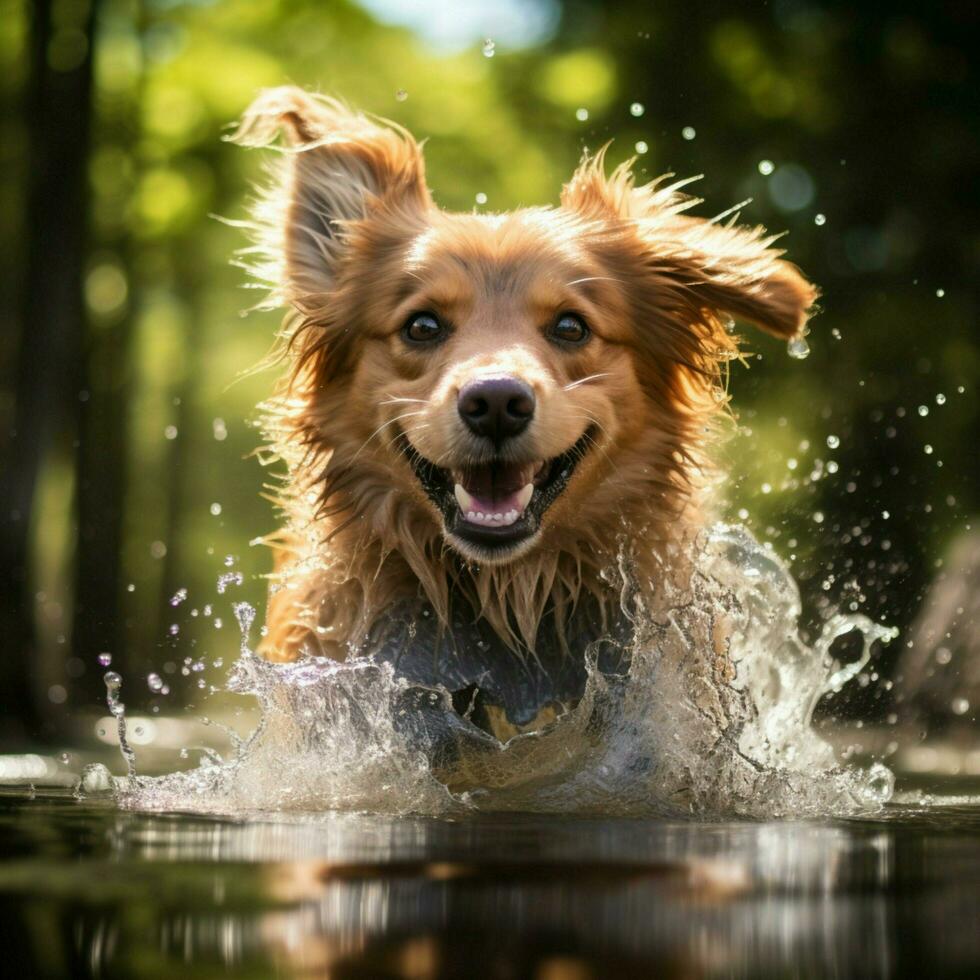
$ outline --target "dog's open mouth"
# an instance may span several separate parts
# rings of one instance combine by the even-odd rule
[[[538,531],[543,514],[563,492],[594,437],[591,426],[572,447],[560,455],[547,460],[519,463],[500,460],[448,469],[435,465],[419,454],[403,434],[399,438],[420,484],[442,513],[446,532],[486,551],[505,550],[531,537]]]

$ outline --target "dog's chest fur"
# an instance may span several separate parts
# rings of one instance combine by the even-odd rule
[[[501,738],[534,728],[579,701],[585,689],[590,663],[604,675],[624,674],[629,666],[630,623],[620,610],[603,617],[596,598],[583,595],[565,626],[563,644],[552,609],[541,619],[534,651],[514,650],[484,621],[475,617],[465,599],[452,603],[450,623],[442,627],[431,607],[423,600],[404,600],[393,607],[370,631],[364,652],[377,662],[392,664],[396,676],[414,685],[427,687],[442,686],[451,693],[455,710],[474,725]]]

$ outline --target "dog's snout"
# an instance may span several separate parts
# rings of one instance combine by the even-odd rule
[[[520,379],[510,376],[496,376],[472,381],[463,386],[459,392],[457,404],[459,415],[474,434],[489,438],[498,446],[506,439],[520,434],[532,419],[535,409],[535,395],[530,386]]]

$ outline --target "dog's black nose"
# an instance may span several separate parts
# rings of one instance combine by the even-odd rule
[[[529,385],[517,378],[509,376],[497,376],[475,380],[464,385],[458,395],[458,412],[471,431],[477,435],[488,437],[498,446],[507,438],[518,435],[526,428],[534,414],[535,406],[535,396]]]

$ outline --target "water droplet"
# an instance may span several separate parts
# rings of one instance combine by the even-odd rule
[[[682,129],[681,134],[684,140],[691,141],[695,139],[696,135],[696,131],[692,126],[687,126]]]
[[[837,449],[840,445],[840,438],[836,435],[832,434],[827,436],[826,441],[827,446],[832,449]]]
[[[791,358],[801,360],[805,359],[810,354],[810,348],[805,338],[800,335],[791,339],[787,345],[787,353]]]
[[[161,677],[155,673],[150,673],[147,678],[147,682],[150,689],[151,690],[157,693],[161,692],[164,685]]]
[[[842,340],[842,335],[839,329],[835,327],[836,328],[832,328],[831,333],[832,337],[837,340]]]
[[[646,154],[649,149],[647,142],[640,140],[635,143],[635,151],[639,154]]]
[[[495,54],[495,42],[488,37],[484,42],[482,49],[483,57],[492,58]]]
[[[953,712],[958,715],[964,715],[969,711],[970,703],[968,699],[961,697],[953,699],[951,706]]]
[[[79,788],[82,792],[91,793],[106,792],[112,788],[113,780],[109,771],[102,763],[94,763],[85,766],[82,771],[79,782]]]
[[[59,756],[59,760],[62,764],[67,766],[70,762],[70,754],[67,752],[62,752]]]
[[[814,218],[814,223],[818,226],[823,226],[826,222],[826,216],[821,213],[817,213]]]
[[[932,445],[928,444],[924,445],[924,452],[929,455],[933,454],[933,449]]]
[[[640,117],[645,113],[645,108],[643,104],[638,102],[633,102],[630,107],[630,112],[632,116],[636,117]]]
[[[937,288],[935,295],[939,298],[943,298],[945,295],[945,290],[941,288],[939,288],[938,290]]]
[[[486,193],[482,192],[478,192],[475,196],[476,203],[480,205],[486,204],[488,199]]]
[[[937,405],[942,405],[946,403],[946,398],[945,394],[941,393],[937,393],[935,397],[935,401]]]
[[[824,519],[824,514],[820,511],[816,511],[812,516],[815,523],[819,524],[823,523]]]
[[[768,176],[772,174],[775,168],[773,161],[767,159],[763,159],[758,164],[758,170],[761,175]]]
[[[213,502],[210,506],[209,510],[212,516],[219,516],[222,512],[222,505],[217,502]]]
[[[395,97],[398,102],[403,102],[407,100],[408,96],[408,92],[404,89],[398,89],[395,94]]]
[[[587,121],[589,117],[589,110],[583,107],[581,107],[576,110],[575,115],[576,119],[581,122]]]
[[[188,591],[186,588],[179,588],[170,600],[171,606],[177,606],[187,599]]]
[[[173,440],[177,438],[178,434],[178,430],[176,426],[172,425],[168,425],[164,430],[165,438],[169,440]]]
[[[243,576],[241,572],[234,571],[222,574],[218,578],[216,587],[219,594],[224,594],[230,584],[241,585],[243,582]]]
[[[920,405],[917,410],[919,415],[922,417],[928,416],[929,410],[928,406],[924,405]]]
[[[213,436],[216,441],[224,441],[227,437],[227,430],[225,422],[221,417],[215,417],[212,422]]]
[[[111,653],[103,652],[98,655],[97,659],[98,663],[102,666],[107,667],[111,665],[112,659]]]

